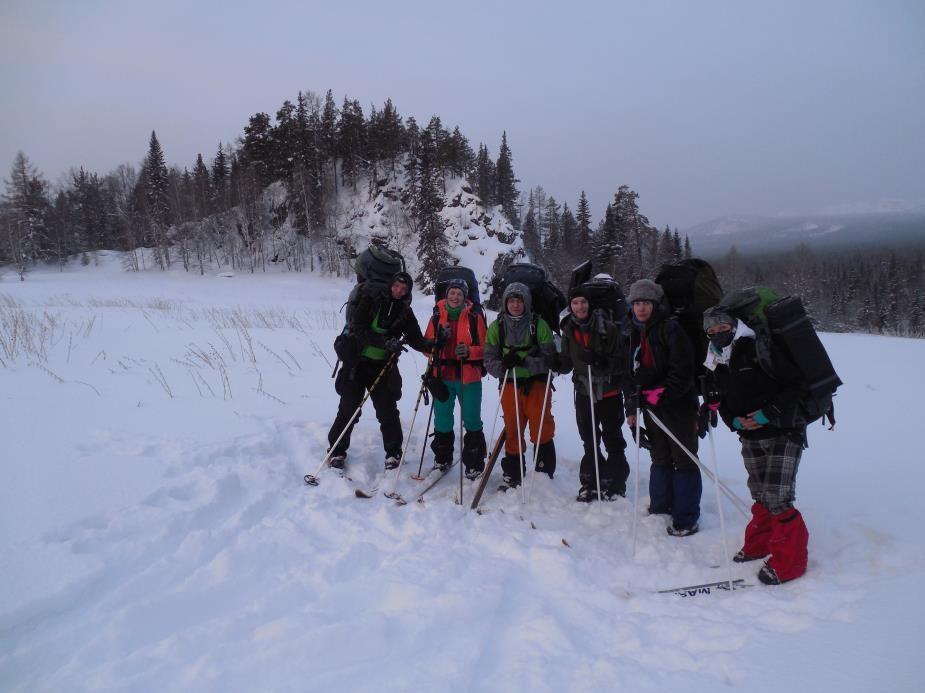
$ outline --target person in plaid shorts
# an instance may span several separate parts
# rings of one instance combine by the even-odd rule
[[[710,341],[705,366],[711,374],[713,396],[702,406],[718,411],[726,424],[740,436],[743,460],[748,474],[748,487],[753,498],[752,517],[746,528],[744,545],[732,559],[737,562],[747,562],[770,556],[757,575],[763,583],[773,585],[793,580],[805,573],[808,559],[808,531],[801,514],[794,506],[796,477],[806,437],[800,402],[805,390],[801,373],[789,357],[773,343],[769,344],[773,374],[766,373],[758,361],[754,331],[720,307],[714,307],[704,312],[704,328]]]

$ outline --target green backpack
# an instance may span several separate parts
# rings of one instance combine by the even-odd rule
[[[759,364],[763,371],[771,377],[776,377],[770,353],[771,342],[785,351],[801,372],[805,383],[805,391],[800,404],[808,425],[818,419],[828,419],[831,429],[835,423],[833,398],[838,387],[843,384],[835,371],[830,359],[807,314],[801,300],[797,297],[789,296],[781,298],[773,289],[765,286],[754,286],[732,291],[722,298],[720,306],[749,326],[756,334],[756,353]]]

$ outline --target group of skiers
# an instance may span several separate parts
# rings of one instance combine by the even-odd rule
[[[566,311],[556,331],[533,307],[530,288],[515,281],[504,286],[497,319],[487,326],[483,311],[468,298],[478,289],[460,278],[449,280],[423,335],[409,305],[414,282],[403,270],[389,280],[359,293],[350,321],[356,357],[342,367],[335,383],[341,401],[329,435],[329,465],[342,469],[363,396],[371,398],[382,431],[386,470],[398,466],[404,438],[397,407],[402,385],[396,361],[406,345],[428,356],[427,384],[434,393],[432,450],[435,469],[448,470],[455,454],[454,409],[458,399],[465,433],[460,443],[465,476],[474,480],[482,476],[488,454],[481,416],[482,380],[486,373],[497,379],[504,424],[503,489],[520,486],[527,468],[527,439],[534,449],[535,472],[554,476],[557,464],[550,387],[554,374],[572,374],[576,424],[583,443],[577,501],[612,500],[625,496],[630,469],[622,427],[626,421],[631,437],[651,452],[648,513],[670,515],[667,533],[678,538],[698,532],[702,479],[696,456],[699,436],[719,417],[739,436],[753,505],[743,544],[732,560],[739,562],[768,558],[757,577],[768,585],[796,579],[806,571],[808,532],[800,514],[793,506],[797,468],[806,442],[806,417],[800,414],[806,386],[800,372],[782,350],[772,348],[773,374],[758,366],[755,332],[721,305],[703,312],[703,331],[710,343],[702,365],[690,337],[675,318],[661,285],[646,278],[633,283],[626,298],[627,312],[621,318],[593,308],[585,286],[571,288]],[[697,370],[707,373],[702,394],[696,383]]]

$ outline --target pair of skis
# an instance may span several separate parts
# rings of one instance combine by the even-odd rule
[[[485,468],[479,479],[470,509],[477,509],[495,464],[503,448],[505,438],[503,429],[495,442],[486,462]],[[416,494],[415,500],[422,503],[426,495],[443,480],[456,465],[459,461],[455,461],[451,466],[437,474],[429,484]],[[379,479],[370,489],[355,488],[355,497],[363,499],[373,499],[388,478],[388,470]],[[409,503],[399,493],[387,493],[387,497],[391,498],[400,506]],[[304,480],[306,484],[317,485],[317,478],[312,475],[306,475]],[[350,479],[343,474],[342,470],[338,470],[342,478]],[[423,479],[433,476],[433,472]]]
[[[715,594],[721,591],[732,591],[752,586],[740,578],[732,580],[730,590],[730,581],[726,580],[702,584],[672,588],[658,591],[657,594],[674,594],[682,598],[687,598]]]
[[[486,462],[485,468],[479,479],[470,509],[477,509],[479,503],[486,487],[491,473],[504,445],[504,432],[502,431],[496,440]],[[433,480],[417,493],[414,500],[419,503],[423,503],[427,494],[449,475],[459,462],[456,460],[452,465],[434,475],[432,471],[424,480],[434,476]],[[369,499],[375,497],[382,481],[370,490],[355,489],[355,494],[357,498]],[[396,492],[384,494],[395,501],[398,506],[409,504],[406,499]]]

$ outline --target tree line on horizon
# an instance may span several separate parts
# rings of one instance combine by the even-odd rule
[[[613,274],[631,267],[636,275],[655,260],[658,235],[635,205],[636,194],[623,185],[594,231],[588,201],[583,191],[577,205],[577,218],[538,187],[526,198],[520,192],[505,131],[495,159],[481,142],[475,152],[458,126],[447,130],[437,114],[423,127],[412,117],[402,118],[390,99],[365,115],[359,101],[345,97],[339,109],[330,90],[323,96],[300,92],[294,102],[285,101],[273,119],[265,112],[253,114],[235,144],[220,142],[210,162],[200,153],[191,167],[168,166],[161,143],[153,131],[141,166],[123,164],[105,175],[81,168],[72,169],[64,186],[51,186],[23,152],[16,155],[0,206],[4,240],[0,245],[0,262],[11,262],[23,271],[39,261],[65,262],[100,249],[152,249],[157,266],[165,269],[180,261],[187,270],[219,263],[252,270],[283,261],[292,270],[347,271],[354,246],[339,234],[338,194],[347,187],[356,194],[362,181],[370,195],[400,177],[407,224],[416,239],[425,287],[436,269],[451,261],[442,217],[447,178],[463,178],[485,208],[498,207],[516,231],[522,228],[528,254],[558,275],[592,239],[595,255]],[[128,267],[139,270],[144,255],[131,252]],[[280,184],[286,195],[267,194]]]
[[[345,97],[339,109],[330,90],[324,97],[300,92],[295,102],[285,101],[273,120],[265,112],[252,115],[236,143],[220,143],[209,162],[200,153],[191,167],[168,166],[159,140],[153,131],[141,166],[123,164],[103,175],[81,168],[71,171],[64,186],[52,187],[21,151],[16,156],[0,202],[0,263],[12,263],[22,275],[37,262],[65,263],[75,257],[86,263],[94,250],[111,249],[126,251],[128,269],[142,269],[145,255],[137,250],[150,247],[157,267],[165,269],[178,262],[190,272],[217,265],[252,271],[281,263],[290,270],[349,274],[356,247],[338,231],[345,213],[336,204],[343,189],[372,196],[391,182],[401,180],[401,199],[422,267],[417,278],[426,291],[436,270],[452,262],[443,217],[447,179],[462,179],[486,208],[497,206],[521,235],[526,256],[544,266],[558,284],[566,286],[571,268],[591,257],[596,271],[609,273],[625,286],[642,277],[653,277],[661,264],[692,257],[691,240],[668,228],[657,230],[639,208],[638,193],[622,184],[595,225],[583,190],[573,209],[537,187],[521,193],[505,131],[495,160],[484,143],[475,152],[458,126],[447,130],[437,114],[422,128],[413,117],[402,118],[391,100],[365,114],[359,102]],[[866,255],[850,260],[798,252],[758,263],[742,261],[734,250],[716,266],[725,286],[765,283],[807,298],[813,315],[824,329],[922,335],[922,255]]]

